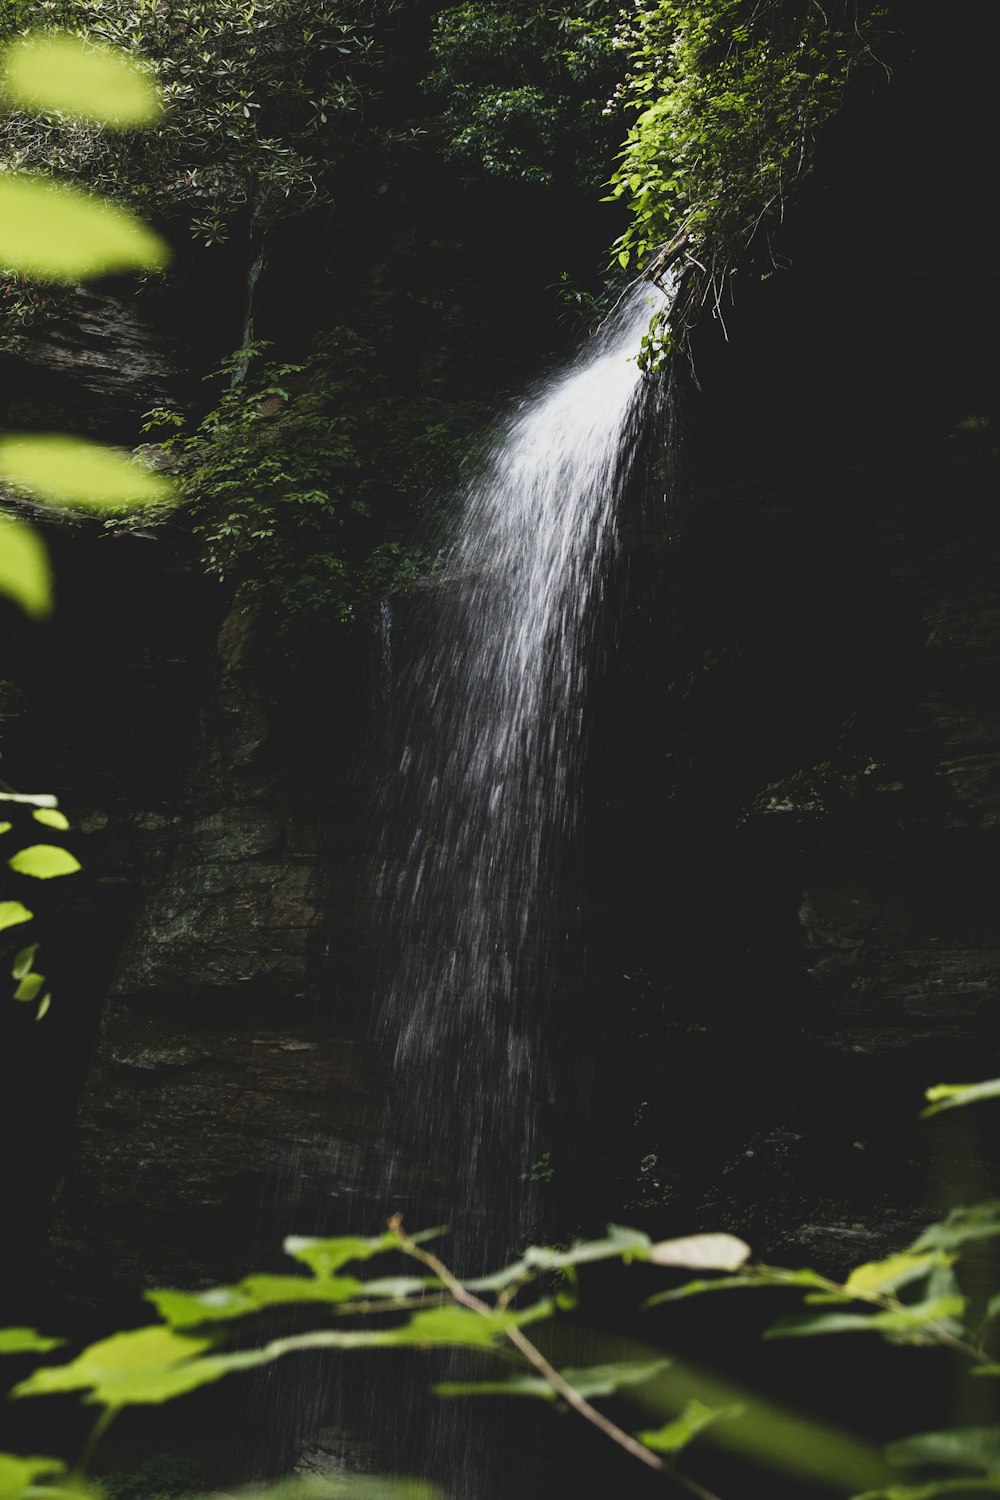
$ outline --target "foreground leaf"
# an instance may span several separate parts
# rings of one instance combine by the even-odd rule
[[[33,1456],[25,1457],[0,1452],[0,1500],[19,1500],[27,1488],[37,1479],[65,1473],[65,1464],[58,1459]]]
[[[47,879],[73,874],[81,869],[80,863],[67,850],[55,845],[40,844],[27,847],[19,851],[7,861],[10,868],[18,873],[38,879]]]
[[[11,900],[0,902],[0,931],[33,919],[33,913],[20,902]]]
[[[376,1255],[399,1248],[399,1241],[395,1234],[388,1232],[372,1238],[353,1236],[325,1239],[289,1235],[284,1241],[285,1252],[308,1266],[318,1276],[330,1276],[342,1266],[353,1261],[365,1261]]]
[[[299,1276],[258,1275],[249,1277],[233,1286],[220,1286],[201,1292],[189,1293],[167,1289],[158,1289],[145,1293],[145,1299],[154,1305],[162,1318],[173,1327],[190,1327],[209,1322],[225,1321],[251,1315],[275,1306],[302,1303],[337,1304],[359,1296],[366,1291],[365,1285],[354,1278],[332,1278],[316,1279]]]
[[[971,1241],[975,1241],[1000,1235],[1000,1200],[988,1200],[968,1207],[959,1207],[951,1211],[944,1221],[927,1227],[909,1248],[911,1253],[930,1249],[951,1250]]]
[[[18,1354],[30,1352],[46,1352],[63,1344],[65,1340],[42,1335],[32,1328],[13,1326],[0,1329],[0,1354]]]
[[[941,1262],[939,1255],[932,1251],[921,1254],[904,1253],[891,1256],[882,1261],[866,1263],[852,1270],[844,1286],[847,1293],[854,1297],[864,1300],[891,1292],[922,1277]]]
[[[708,1233],[660,1242],[651,1247],[647,1258],[655,1264],[701,1270],[735,1271],[749,1259],[752,1249],[741,1239],[726,1233]]]
[[[31,492],[43,500],[66,506],[116,510],[169,503],[176,495],[171,480],[141,467],[117,449],[83,439],[60,434],[8,436],[0,440],[0,472],[11,482]]]
[[[14,1396],[30,1396],[124,1384],[150,1374],[156,1375],[197,1355],[209,1347],[208,1341],[178,1334],[162,1326],[151,1326],[118,1334],[87,1347],[72,1361],[65,1365],[44,1367],[35,1371],[15,1388]]]
[[[985,1100],[1000,1097],[1000,1079],[996,1078],[981,1082],[965,1085],[937,1085],[926,1090],[925,1095],[930,1105],[921,1112],[921,1118],[927,1118],[945,1110],[965,1106]]]
[[[610,1395],[623,1386],[643,1384],[660,1374],[670,1366],[669,1358],[650,1361],[601,1365],[578,1369],[564,1368],[560,1372],[569,1385],[580,1395],[587,1399]],[[552,1401],[561,1399],[548,1381],[539,1376],[523,1375],[502,1380],[481,1382],[444,1382],[433,1387],[435,1394],[448,1397],[467,1396],[520,1396]]]
[[[0,517],[0,593],[11,599],[30,616],[38,619],[46,617],[52,610],[52,582],[47,550],[37,532],[27,524],[3,513]]]
[[[936,1298],[897,1310],[867,1313],[792,1314],[780,1319],[763,1333],[764,1338],[799,1337],[844,1332],[875,1332],[885,1335],[912,1337],[926,1331],[932,1337],[936,1326],[954,1331],[953,1322],[964,1312],[964,1299],[958,1296]]]
[[[1,174],[0,179],[0,268],[42,282],[71,284],[99,276],[144,270],[163,270],[170,258],[166,243],[133,214],[78,188],[30,174]]]
[[[740,1404],[714,1409],[695,1399],[689,1401],[681,1416],[657,1429],[638,1432],[636,1436],[645,1446],[658,1453],[678,1453],[702,1431],[716,1421],[727,1420],[743,1415],[745,1408]]]
[[[126,128],[154,123],[163,111],[158,89],[150,76],[122,52],[90,43],[67,33],[19,37],[5,48],[0,83],[8,104],[33,112],[56,111],[74,118],[113,128]]]
[[[956,1469],[965,1469],[984,1474],[1000,1475],[1000,1426],[962,1428],[921,1434],[890,1444],[886,1449],[886,1458],[894,1467],[913,1468],[928,1466]]]

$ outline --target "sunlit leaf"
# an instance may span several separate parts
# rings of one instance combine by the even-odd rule
[[[80,438],[59,434],[44,435],[14,435],[0,439],[0,475],[44,500],[67,506],[120,510],[125,508],[169,503],[176,496],[172,480],[139,466],[118,450]]]
[[[6,47],[0,72],[0,84],[8,104],[33,112],[54,111],[104,126],[127,128],[154,123],[163,111],[159,92],[151,76],[121,51],[99,46],[66,33],[20,36]]]
[[[18,901],[8,900],[0,902],[0,931],[32,919],[33,913]]]
[[[718,1409],[714,1409],[695,1399],[690,1401],[681,1416],[657,1429],[643,1431],[636,1434],[639,1441],[652,1450],[661,1453],[676,1453],[686,1446],[702,1431],[716,1421],[732,1419],[743,1414],[744,1406],[733,1405]]]
[[[39,1003],[35,1018],[36,1021],[41,1021],[48,1012],[51,1006],[52,998],[51,992],[47,992],[42,998]]]
[[[577,1369],[566,1367],[560,1372],[569,1385],[580,1395],[588,1399],[610,1395],[624,1386],[641,1384],[664,1372],[671,1363],[667,1358],[644,1362],[624,1362]],[[444,1382],[433,1387],[436,1394],[449,1397],[472,1395],[531,1397],[548,1401],[559,1400],[558,1394],[545,1378],[532,1375],[522,1375],[503,1380],[480,1382]]]
[[[976,1083],[964,1085],[937,1085],[926,1090],[925,1095],[930,1105],[922,1111],[921,1118],[926,1118],[945,1110],[964,1106],[990,1099],[1000,1097],[1000,1077]]]
[[[43,1335],[32,1328],[14,1326],[0,1328],[0,1354],[13,1354],[46,1352],[63,1344],[64,1340]]]
[[[0,821],[0,835],[10,831],[13,825],[8,821]]]
[[[113,1335],[86,1348],[72,1361],[65,1365],[41,1367],[15,1388],[15,1396],[33,1396],[51,1393],[119,1386],[123,1389],[147,1376],[158,1376],[185,1362],[190,1362],[209,1346],[208,1341],[178,1334],[161,1326],[150,1326]]]
[[[75,873],[82,867],[74,856],[60,846],[44,844],[38,844],[22,849],[8,860],[8,864],[15,872],[40,879],[46,879]]]
[[[145,1294],[163,1318],[174,1327],[191,1327],[205,1322],[224,1321],[249,1315],[274,1306],[311,1302],[330,1304],[341,1303],[368,1291],[364,1284],[352,1278],[327,1278],[317,1279],[300,1276],[259,1275],[248,1277],[236,1285],[212,1288],[202,1292],[188,1293],[166,1289],[152,1291]]]
[[[171,258],[167,244],[137,217],[110,202],[93,197],[82,189],[29,174],[0,174],[0,268],[38,281],[71,284],[94,277],[144,270],[162,270]]]
[[[53,794],[35,794],[0,792],[0,802],[5,802],[42,807],[56,807],[59,801]]]
[[[330,1276],[348,1262],[366,1260],[375,1255],[399,1248],[399,1241],[393,1233],[387,1232],[372,1238],[364,1238],[355,1236],[327,1239],[293,1236],[285,1237],[284,1246],[286,1253],[303,1262],[318,1276]]]
[[[54,1476],[65,1472],[65,1464],[57,1459],[33,1456],[25,1457],[0,1452],[0,1500],[20,1500],[25,1491],[39,1478]]]
[[[71,825],[67,817],[57,809],[38,808],[31,814],[35,820],[44,825],[62,831],[68,831]]]
[[[0,514],[0,593],[10,598],[32,617],[43,618],[52,611],[52,581],[47,549],[36,531],[26,523],[6,514]]]
[[[741,1239],[726,1233],[707,1233],[655,1243],[648,1252],[648,1259],[655,1264],[701,1270],[734,1271],[747,1261],[751,1253],[750,1247]]]
[[[904,1253],[891,1256],[882,1261],[866,1263],[852,1270],[844,1285],[846,1292],[855,1297],[864,1300],[893,1291],[925,1275],[940,1261],[938,1255],[934,1251],[918,1255]]]

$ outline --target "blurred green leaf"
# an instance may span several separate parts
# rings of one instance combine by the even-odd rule
[[[74,856],[60,846],[44,844],[40,844],[27,847],[19,851],[7,861],[10,868],[18,873],[40,879],[47,879],[74,873],[82,867]]]
[[[951,1211],[945,1220],[930,1226],[922,1232],[909,1248],[911,1254],[930,1249],[949,1250],[954,1249],[965,1243],[1000,1235],[1000,1200],[988,1200],[968,1207],[959,1207]]]
[[[868,1313],[791,1314],[781,1318],[764,1333],[764,1338],[798,1337],[856,1331],[904,1335],[917,1334],[933,1325],[945,1325],[950,1332],[953,1320],[961,1317],[964,1310],[964,1299],[958,1295],[933,1299],[900,1309]]]
[[[14,979],[19,980],[29,973],[32,966],[39,947],[37,942],[21,949],[14,958],[11,969],[11,975]]]
[[[690,1400],[681,1416],[657,1429],[641,1431],[635,1435],[645,1446],[658,1453],[677,1453],[694,1439],[699,1433],[716,1421],[731,1419],[743,1415],[744,1406],[737,1404],[718,1409],[711,1408],[697,1400]]]
[[[665,1292],[654,1294],[642,1304],[644,1310],[660,1304],[684,1299],[691,1296],[720,1290],[759,1287],[814,1287],[829,1291],[832,1285],[829,1280],[808,1269],[793,1270],[789,1271],[753,1265],[742,1275],[706,1280],[696,1280]]]
[[[20,1500],[24,1492],[37,1479],[65,1473],[65,1464],[57,1459],[38,1457],[22,1457],[6,1453],[0,1453],[0,1500]]]
[[[610,1395],[623,1386],[641,1384],[662,1373],[672,1363],[668,1358],[642,1362],[624,1362],[577,1369],[566,1367],[560,1373],[579,1395],[587,1399]],[[482,1382],[443,1382],[433,1388],[436,1394],[448,1397],[475,1395],[525,1396],[550,1401],[560,1399],[552,1386],[540,1376],[522,1375],[502,1380]]]
[[[32,919],[33,913],[29,910],[19,901],[9,900],[0,902],[0,931]]]
[[[13,993],[13,1000],[21,1002],[31,1002],[38,998],[45,984],[45,977],[37,973],[28,973],[19,982]]]
[[[36,618],[45,618],[52,610],[52,584],[47,549],[36,531],[29,525],[6,514],[0,514],[0,592],[13,600],[28,614]]]
[[[17,38],[6,47],[0,71],[0,87],[9,105],[33,112],[56,111],[76,119],[110,127],[127,128],[155,123],[163,111],[159,91],[151,76],[121,51],[104,47],[70,34],[34,34]]]
[[[959,1494],[979,1495],[1000,1492],[1000,1478],[979,1477],[940,1480],[913,1485],[891,1485],[885,1488],[867,1491],[853,1496],[851,1500],[937,1500],[941,1497]]]
[[[866,1263],[854,1269],[844,1283],[845,1291],[854,1297],[864,1300],[876,1295],[883,1295],[924,1276],[941,1261],[935,1252],[921,1254],[903,1253],[891,1256],[882,1261]]]
[[[1000,1474],[1000,1426],[962,1428],[921,1434],[890,1444],[884,1452],[888,1462],[895,1467],[914,1468],[929,1466],[957,1469],[966,1469],[985,1474]]]
[[[13,1326],[0,1328],[0,1354],[18,1354],[30,1352],[46,1352],[63,1344],[64,1340],[43,1335],[32,1328]]]
[[[68,831],[71,825],[67,817],[59,809],[37,808],[32,815],[35,820],[44,825],[62,831]]]
[[[40,175],[0,173],[0,269],[43,282],[72,284],[86,279],[125,272],[162,270],[171,258],[167,244],[138,218],[110,202],[95,197],[81,189]]]
[[[141,467],[117,450],[83,439],[60,434],[36,435],[10,435],[0,439],[0,475],[44,500],[67,506],[78,506],[97,509],[117,509],[169,503],[176,496],[172,480]]]
[[[364,1284],[352,1278],[329,1278],[317,1279],[300,1276],[259,1275],[246,1278],[235,1286],[221,1286],[201,1292],[189,1293],[167,1289],[158,1289],[143,1294],[172,1327],[192,1327],[206,1322],[225,1321],[254,1314],[270,1307],[307,1302],[333,1304],[343,1302],[366,1292]]]
[[[353,1261],[364,1261],[375,1255],[399,1249],[399,1241],[393,1233],[387,1232],[371,1239],[353,1236],[330,1239],[290,1236],[285,1239],[284,1246],[286,1253],[306,1264],[318,1276],[330,1276],[342,1266]]]
[[[1000,1097],[1000,1077],[976,1083],[964,1085],[953,1085],[943,1084],[931,1087],[925,1091],[925,1095],[930,1105],[922,1111],[921,1118],[927,1118],[948,1109],[962,1107],[985,1100]]]

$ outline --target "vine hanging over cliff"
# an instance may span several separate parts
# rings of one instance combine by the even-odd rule
[[[673,263],[683,268],[671,322],[674,342],[682,344],[706,304],[719,316],[726,282],[760,234],[770,254],[772,228],[781,221],[787,201],[809,170],[818,131],[840,108],[848,80],[856,70],[876,62],[873,48],[882,30],[883,11],[871,0],[842,0],[827,10],[811,0],[642,0],[619,27],[618,44],[629,53],[630,68],[614,99],[634,116],[612,182],[612,197],[625,200],[633,219],[614,247],[618,264],[660,280]]]

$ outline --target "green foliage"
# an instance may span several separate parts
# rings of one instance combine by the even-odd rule
[[[162,446],[187,502],[207,572],[268,587],[276,596],[285,630],[325,612],[346,621],[363,600],[381,598],[427,572],[428,560],[424,551],[384,537],[386,511],[398,510],[424,487],[427,469],[454,461],[460,442],[433,405],[397,400],[380,371],[375,347],[351,328],[339,327],[317,339],[314,352],[298,363],[264,361],[266,345],[258,344],[231,357],[214,378],[224,383],[245,363],[248,373],[240,385],[224,384],[216,405],[189,434],[178,414],[158,409],[148,414],[144,430],[154,436],[166,430]]]
[[[627,203],[633,220],[615,246],[615,261],[624,268],[639,270],[655,254],[670,248],[659,264],[662,273],[670,256],[678,257],[685,274],[672,318],[674,339],[681,342],[707,299],[718,312],[726,275],[743,260],[755,235],[780,221],[786,202],[810,165],[817,132],[840,106],[847,80],[855,69],[870,61],[880,13],[870,0],[841,0],[831,8],[800,0],[642,0],[623,16],[617,43],[628,52],[629,70],[615,97],[632,120],[612,183],[612,196]]]
[[[426,85],[443,100],[447,155],[471,175],[542,184],[573,179],[595,189],[604,179],[611,140],[607,99],[618,77],[618,61],[612,44],[617,6],[597,0],[555,10],[534,0],[470,0],[438,14],[431,47],[437,65]]]
[[[165,109],[156,133],[127,132],[111,143],[57,98],[42,121],[14,111],[0,131],[0,169],[55,171],[126,202],[160,221],[184,217],[206,242],[226,238],[236,217],[249,207],[259,227],[307,206],[324,188],[324,175],[343,153],[360,124],[367,74],[376,51],[369,26],[358,18],[358,7],[332,0],[297,8],[281,0],[213,0],[213,4],[163,4],[158,0],[43,0],[31,10],[30,24],[57,27],[95,47],[139,56],[157,80]],[[27,22],[15,12],[0,19],[0,40]],[[311,152],[322,146],[322,164]],[[113,112],[122,115],[124,99]]]

